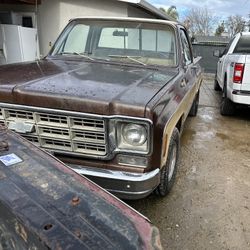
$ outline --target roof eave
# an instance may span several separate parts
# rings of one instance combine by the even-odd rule
[[[143,0],[117,0],[121,2],[126,2],[132,4],[133,4],[146,10],[150,12],[160,18],[166,20],[175,21],[176,23],[176,20],[170,16],[164,13],[160,10],[149,3],[147,1]]]

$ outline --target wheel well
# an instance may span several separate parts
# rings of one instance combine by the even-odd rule
[[[227,82],[227,73],[225,73],[224,78],[224,86]]]
[[[176,125],[176,127],[178,130],[180,132],[182,128],[182,123],[183,115],[182,115]]]
[[[227,90],[226,91],[227,87],[227,74],[225,73],[223,87],[222,89],[224,97],[226,97],[227,93],[226,94]]]

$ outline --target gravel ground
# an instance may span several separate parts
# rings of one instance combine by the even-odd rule
[[[219,114],[220,93],[216,93],[213,89],[213,78],[207,78],[201,87],[200,104],[197,117],[187,119],[181,140],[181,157],[176,182],[171,192],[167,197],[160,199],[152,195],[144,199],[136,201],[127,201],[130,205],[146,216],[159,228],[164,249],[232,249],[250,249],[250,109],[240,109],[238,115],[233,117],[224,117]]]

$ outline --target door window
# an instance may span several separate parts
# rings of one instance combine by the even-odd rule
[[[181,29],[181,34],[180,32],[181,37],[182,51],[183,56],[184,60],[184,63],[187,65],[191,63],[192,63],[192,55],[190,47],[189,41],[188,39],[185,31]]]

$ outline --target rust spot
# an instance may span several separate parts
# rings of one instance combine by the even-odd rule
[[[0,124],[0,152],[7,151],[9,148],[8,142],[7,127],[4,125]]]
[[[44,226],[44,230],[48,231],[49,230],[54,226],[51,224],[47,224]]]
[[[80,230],[76,230],[75,233],[76,237],[81,238],[81,234]]]
[[[75,206],[79,204],[80,202],[80,198],[77,196],[76,196],[72,198],[71,203],[74,207]]]
[[[1,170],[0,173],[0,180],[6,178],[5,172],[4,174]]]
[[[18,223],[15,224],[15,229],[17,234],[20,235],[21,238],[26,242],[27,242],[27,237],[28,239],[27,233],[23,226]]]
[[[54,249],[58,250],[62,250],[63,249],[60,245],[60,243],[56,243],[56,248]]]
[[[156,227],[153,227],[152,230],[152,235],[151,239],[152,249],[158,250],[162,250],[163,249],[161,243],[159,231]]]

